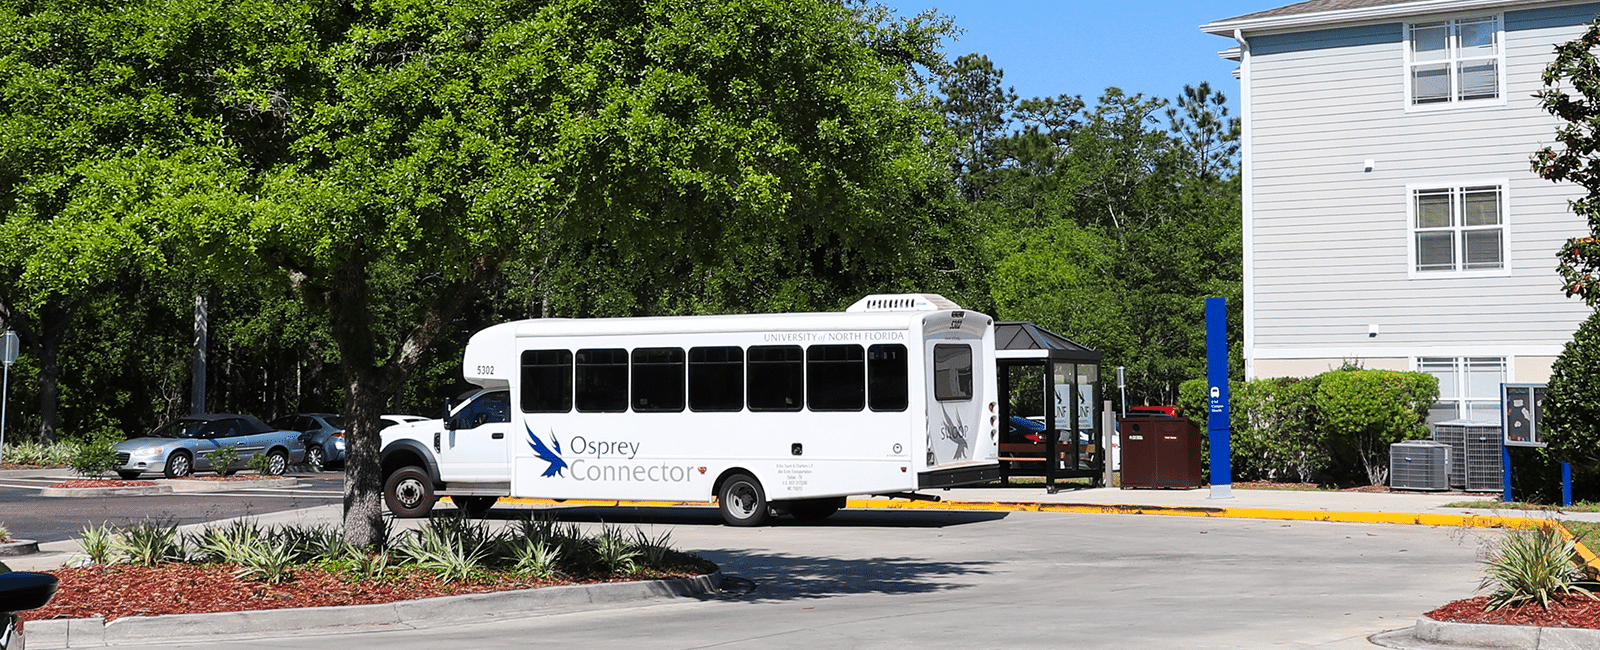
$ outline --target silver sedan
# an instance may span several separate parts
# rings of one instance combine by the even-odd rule
[[[237,453],[237,461],[219,473],[228,474],[245,465],[258,454],[267,454],[267,474],[278,475],[286,473],[290,465],[304,462],[305,448],[299,439],[300,432],[276,430],[250,415],[208,414],[183,417],[163,426],[144,437],[132,439],[114,445],[119,465],[116,472],[124,479],[134,479],[146,472],[160,472],[169,478],[188,476],[195,472],[212,470],[210,452],[231,445]]]

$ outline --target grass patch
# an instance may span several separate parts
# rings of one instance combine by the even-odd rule
[[[1600,550],[1600,522],[1568,521],[1563,521],[1561,525],[1584,545],[1592,551]]]
[[[1542,504],[1519,502],[1506,502],[1489,499],[1453,502],[1441,507],[1458,508],[1539,511],[1562,512],[1600,512],[1600,503],[1585,501],[1576,502],[1570,506],[1555,506]]]

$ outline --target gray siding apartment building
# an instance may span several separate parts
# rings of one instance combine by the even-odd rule
[[[1555,45],[1579,36],[1600,11],[1600,3],[1515,0],[1313,0],[1205,24],[1202,29],[1237,44],[1221,54],[1239,63],[1243,133],[1245,354],[1248,377],[1310,376],[1355,360],[1366,368],[1425,371],[1440,377],[1441,399],[1430,420],[1465,418],[1497,421],[1500,382],[1547,382],[1552,362],[1591,309],[1563,295],[1555,254],[1566,239],[1586,233],[1586,224],[1566,208],[1581,189],[1540,179],[1530,169],[1530,154],[1553,138],[1558,123],[1534,99]]]

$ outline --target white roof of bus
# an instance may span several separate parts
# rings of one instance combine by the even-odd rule
[[[949,311],[907,311],[901,312],[847,313],[840,312],[653,317],[574,319],[533,319],[514,322],[515,335],[519,337],[706,333],[853,330],[903,330],[920,324],[925,316],[945,313]]]

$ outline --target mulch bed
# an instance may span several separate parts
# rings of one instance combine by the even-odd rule
[[[157,485],[154,481],[105,479],[81,479],[56,483],[47,486],[51,488],[97,488],[120,487],[140,487]]]
[[[431,573],[413,569],[394,569],[379,579],[356,579],[347,574],[316,566],[296,567],[291,580],[277,585],[234,577],[235,565],[167,564],[151,568],[112,564],[48,571],[60,580],[57,594],[45,608],[19,613],[24,620],[39,620],[102,617],[109,621],[124,617],[386,603],[442,596],[527,589],[554,585],[605,582],[598,578],[581,576],[565,581],[541,581],[504,574],[490,575],[474,581],[445,583]],[[694,566],[678,572],[647,576],[640,579],[687,577],[714,571],[715,565],[700,559]]]
[[[1456,601],[1427,613],[1428,617],[1439,621],[1464,623],[1600,629],[1600,600],[1594,600],[1580,594],[1561,595],[1552,601],[1550,609],[1546,609],[1535,603],[1492,611],[1482,611],[1488,597],[1478,597]]]

